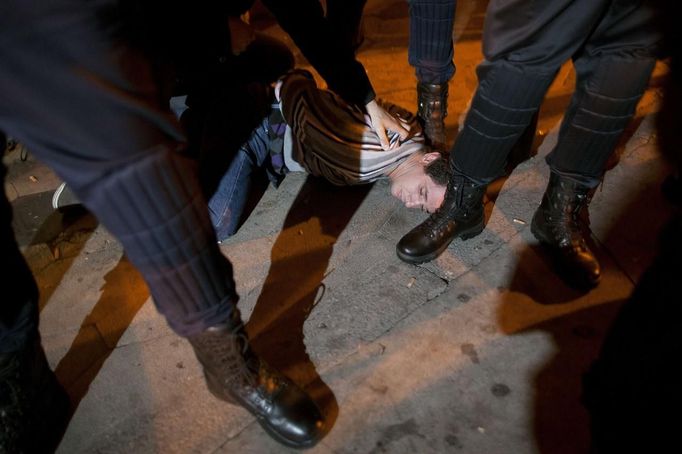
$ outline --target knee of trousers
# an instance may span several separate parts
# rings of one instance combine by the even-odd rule
[[[227,319],[237,298],[230,264],[218,248],[205,201],[197,179],[196,162],[162,146],[149,151],[138,159],[112,170],[97,183],[81,189],[78,195],[100,220],[122,244],[130,261],[138,268],[148,285],[157,308],[167,319],[171,327],[180,335],[190,335]]]
[[[601,59],[595,70],[581,75],[581,65],[576,64],[580,80],[570,109],[574,109],[574,115],[568,115],[572,125],[601,134],[619,134],[625,127],[635,112],[638,103],[646,88],[655,64],[654,58],[620,58],[615,57]]]
[[[546,158],[550,167],[558,171],[575,173],[592,177],[600,177],[623,132],[635,113],[637,105],[647,85],[656,60],[649,58],[634,58],[606,57],[600,59],[587,70],[588,66],[579,61],[575,63],[578,74],[578,84],[560,130],[559,140],[555,148]]]
[[[532,107],[518,108],[499,104],[488,98],[482,93],[477,93],[473,100],[465,121],[464,128],[473,130],[484,139],[496,140],[515,139],[521,134],[530,123],[534,115],[537,111],[539,107]]]
[[[182,228],[175,220],[179,218],[186,218],[198,226],[210,225],[205,201],[198,183],[198,165],[196,161],[186,157],[164,145],[159,145],[126,160],[117,162],[107,167],[104,173],[100,168],[92,173],[99,172],[96,177],[81,178],[88,184],[84,185],[73,183],[73,189],[76,194],[111,232],[124,242],[129,239],[147,235],[146,244],[140,245],[148,254],[161,253],[166,249],[163,244],[171,239],[162,231],[166,228]]]

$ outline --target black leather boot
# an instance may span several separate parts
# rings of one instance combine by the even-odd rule
[[[417,87],[418,101],[418,115],[428,144],[438,150],[444,150],[446,146],[446,134],[444,120],[447,115],[448,84],[428,84],[418,83]]]
[[[188,338],[203,368],[209,390],[221,400],[244,407],[253,415],[268,434],[277,441],[289,447],[300,448],[311,447],[321,439],[324,427],[323,418],[318,408],[308,395],[288,378],[271,369],[251,351],[246,333],[242,324],[227,324],[212,327],[198,335]]]
[[[35,338],[19,352],[0,353],[0,453],[47,453],[55,451],[68,424],[70,404],[67,394],[58,382],[47,361],[39,338]]]
[[[532,220],[531,230],[535,237],[550,251],[558,269],[559,275],[570,285],[581,290],[588,290],[595,287],[599,283],[601,272],[599,263],[594,255],[587,245],[583,232],[587,230],[586,211],[591,198],[591,189],[552,172],[549,182],[541,203]]]
[[[448,185],[444,201],[440,208],[425,221],[413,229],[400,239],[396,247],[397,254],[400,259],[406,262],[417,264],[432,260],[442,253],[455,238],[459,237],[465,240],[478,235],[484,228],[484,215],[483,202],[486,186],[475,184],[463,176],[453,175]]]

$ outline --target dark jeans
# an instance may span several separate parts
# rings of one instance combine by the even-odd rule
[[[237,298],[230,264],[218,249],[208,213],[207,204],[198,183],[196,163],[183,155],[184,136],[168,108],[155,71],[147,58],[112,33],[121,31],[116,16],[118,1],[108,0],[95,2],[56,0],[4,0],[0,5],[0,129],[21,141],[37,157],[55,170],[99,220],[122,243],[128,257],[141,273],[148,285],[157,307],[178,334],[188,336],[229,319]],[[0,306],[0,351],[10,351],[36,333],[38,300],[34,281],[15,242],[11,227],[11,207],[3,193],[0,203],[0,248],[3,273],[3,297]],[[0,177],[4,183],[4,168]]]
[[[242,220],[242,216],[256,173],[265,166],[267,161],[270,157],[268,147],[268,118],[266,117],[260,125],[254,129],[247,142],[243,144],[231,162],[227,171],[221,179],[215,192],[209,201],[209,213],[219,241],[223,241],[236,232]]]

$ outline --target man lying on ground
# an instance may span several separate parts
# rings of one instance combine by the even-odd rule
[[[256,171],[265,170],[276,187],[289,171],[302,171],[324,178],[334,185],[344,186],[370,183],[386,177],[391,181],[391,193],[409,208],[418,208],[432,213],[441,205],[449,175],[448,161],[438,151],[432,151],[426,146],[415,115],[393,104],[382,102],[382,106],[389,112],[396,115],[410,127],[411,137],[401,143],[398,133],[389,130],[390,149],[384,151],[367,115],[348,104],[332,92],[318,88],[311,74],[302,70],[294,70],[281,79],[275,88],[272,110],[243,145],[222,178],[216,191],[209,201],[209,209],[219,242],[235,233],[239,227],[251,185]]]
[[[235,234],[242,222],[246,203],[258,172],[266,172],[271,182],[277,187],[288,172],[301,171],[323,178],[338,186],[366,184],[385,178],[390,179],[392,195],[402,201],[407,208],[419,208],[430,213],[435,212],[442,203],[449,175],[448,159],[437,151],[433,151],[426,145],[416,117],[408,111],[390,103],[379,101],[385,110],[401,119],[411,132],[407,140],[401,141],[399,134],[393,131],[387,131],[390,144],[389,150],[384,150],[368,116],[330,91],[319,89],[310,73],[303,70],[293,70],[280,80],[273,91],[273,101],[270,112],[252,132],[233,158],[209,201],[209,212],[219,242]],[[56,208],[72,203],[69,193],[62,184],[55,193],[52,204]],[[182,107],[174,109],[177,115],[182,115],[185,108],[183,99]]]

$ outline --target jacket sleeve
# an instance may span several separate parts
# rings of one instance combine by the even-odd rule
[[[324,16],[320,0],[263,0],[262,2],[272,13],[280,25],[290,36],[306,58],[324,79],[327,83],[330,89],[342,97],[345,101],[363,108],[369,102],[375,98],[375,93],[363,66],[355,57],[354,50],[339,37],[335,35]]]

